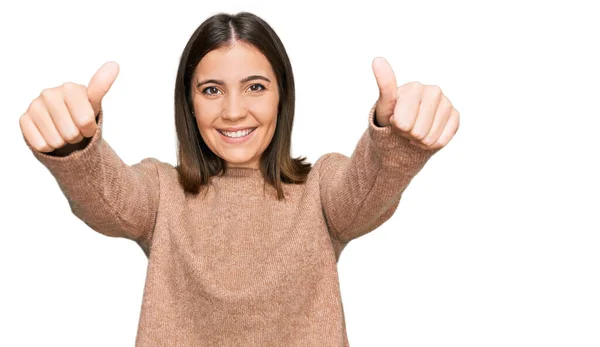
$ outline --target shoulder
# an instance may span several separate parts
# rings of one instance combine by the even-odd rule
[[[333,169],[341,167],[344,164],[351,158],[343,154],[336,152],[331,152],[325,154],[318,158],[313,167],[313,170],[321,177]]]
[[[161,180],[161,184],[172,182],[177,183],[177,179],[178,175],[176,168],[171,164],[153,157],[148,157],[143,159],[139,162],[133,165],[133,166],[138,168],[147,173]]]

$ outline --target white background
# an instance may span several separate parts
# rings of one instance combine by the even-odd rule
[[[600,23],[592,4],[509,1],[500,2],[368,1],[358,5],[337,5],[326,2],[187,2],[127,3],[119,1],[20,1],[0,6],[1,63],[0,68],[0,140],[3,147],[0,252],[0,346],[134,346],[148,261],[133,241],[102,236],[74,216],[53,177],[31,154],[22,139],[18,119],[43,89],[71,81],[85,85],[101,64],[112,59],[120,64],[120,75],[102,104],[105,111],[104,136],[128,165],[150,156],[176,165],[173,89],[180,54],[193,31],[208,17],[218,12],[251,11],[266,20],[283,40],[295,71],[297,104],[292,155],[305,155],[312,163],[329,151],[350,155],[367,125],[367,112],[379,95],[370,64],[376,56],[384,56],[394,68],[399,85],[414,80],[439,85],[461,114],[461,128],[450,144],[435,155],[408,187],[395,215],[378,229],[352,242],[343,252],[338,265],[350,346],[600,346],[600,249],[598,144],[600,75],[598,46]]]

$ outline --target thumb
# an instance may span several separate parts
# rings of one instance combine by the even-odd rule
[[[379,90],[379,98],[376,104],[376,108],[375,112],[379,120],[380,119],[387,119],[393,115],[396,102],[397,90],[398,89],[395,75],[389,63],[383,57],[376,57],[372,63],[372,67]]]
[[[109,90],[116,78],[119,72],[119,66],[116,62],[110,61],[100,67],[91,79],[87,88],[87,95],[95,116],[98,116],[101,109],[101,103],[103,98]]]

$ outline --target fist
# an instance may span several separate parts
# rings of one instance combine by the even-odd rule
[[[33,148],[41,152],[51,152],[66,145],[79,143],[86,137],[92,137],[97,129],[96,117],[101,109],[101,101],[112,85],[118,74],[119,70],[118,64],[114,62],[106,62],[93,76],[88,86],[68,82],[58,87],[44,89],[38,97],[31,102],[27,110],[19,119],[20,127],[25,138]]]
[[[418,82],[410,82],[397,87],[396,77],[389,63],[383,58],[378,57],[373,60],[372,67],[379,89],[379,98],[376,104],[375,115],[378,125],[383,127],[391,125],[393,131],[410,140],[411,144],[423,149],[438,149],[444,147],[457,132],[459,125],[459,112],[454,108],[449,100],[437,85],[424,85]]]

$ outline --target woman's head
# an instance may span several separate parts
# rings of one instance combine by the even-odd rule
[[[201,137],[212,152],[225,161],[228,167],[242,167],[259,169],[261,156],[271,141],[275,132],[279,105],[279,91],[277,79],[268,61],[259,49],[242,41],[234,41],[229,45],[211,51],[201,59],[191,79],[190,91],[194,114]]]
[[[311,163],[302,163],[306,158],[290,158],[291,138],[294,115],[295,97],[294,80],[291,65],[283,44],[270,26],[256,15],[246,12],[233,15],[219,13],[205,20],[192,35],[181,56],[175,87],[175,111],[176,129],[179,143],[177,168],[180,180],[186,191],[197,193],[202,185],[207,184],[211,176],[226,172],[228,167],[260,169],[267,182],[277,189],[279,198],[284,198],[281,183],[303,183],[311,167]],[[220,131],[225,128],[255,128],[247,137],[231,141]]]

